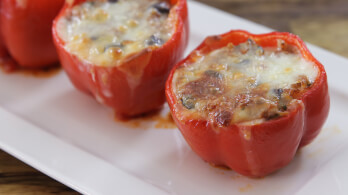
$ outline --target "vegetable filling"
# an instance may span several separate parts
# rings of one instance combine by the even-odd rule
[[[74,6],[67,15],[58,21],[58,31],[59,35],[66,43],[66,49],[80,58],[88,61],[100,66],[113,66],[118,64],[126,56],[140,51],[146,48],[150,48],[154,49],[163,45],[171,37],[173,30],[173,26],[169,20],[171,6],[169,2],[165,0],[88,0],[81,4]]]
[[[295,104],[296,100],[301,98],[301,95],[311,87],[318,74],[318,69],[314,64],[304,59],[296,47],[287,44],[282,40],[278,40],[278,47],[262,47],[255,43],[252,39],[238,45],[229,44],[225,47],[218,49],[207,54],[203,55],[198,52],[194,55],[193,59],[177,69],[174,75],[172,84],[174,92],[178,100],[182,103],[176,106],[183,111],[183,117],[187,116],[191,118],[204,118],[209,120],[219,126],[227,126],[238,123],[257,123],[278,118],[287,115]]]

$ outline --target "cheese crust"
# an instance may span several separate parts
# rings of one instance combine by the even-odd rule
[[[228,126],[232,124],[243,123],[248,123],[253,124],[278,118],[287,115],[299,102],[302,94],[310,88],[318,75],[318,68],[311,62],[303,58],[299,51],[295,47],[288,45],[282,40],[278,40],[278,47],[271,48],[258,46],[251,38],[249,40],[238,45],[229,44],[224,47],[203,55],[198,52],[194,55],[193,62],[189,62],[178,68],[174,74],[172,85],[176,98],[181,101],[176,107],[182,111],[182,117],[196,119],[206,119],[219,126]]]
[[[155,49],[161,46],[170,39],[174,31],[173,26],[169,20],[171,5],[165,0],[88,0],[81,4],[74,6],[67,15],[58,21],[58,34],[66,44],[65,49],[82,59],[98,66],[117,66],[125,57],[138,52],[147,48]]]

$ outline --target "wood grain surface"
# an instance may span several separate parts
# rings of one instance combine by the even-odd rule
[[[267,26],[279,31],[288,31],[299,35],[302,39],[342,55],[348,57],[348,20],[348,0],[198,0],[201,2],[231,13]],[[0,194],[21,194],[25,195],[58,194],[79,194],[71,189],[41,173],[4,152],[0,150]]]

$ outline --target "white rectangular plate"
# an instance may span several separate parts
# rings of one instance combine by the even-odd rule
[[[48,175],[82,193],[91,194],[214,194],[324,194],[348,194],[348,188],[348,170],[345,165],[348,161],[348,147],[347,143],[348,133],[345,129],[348,125],[348,84],[348,60],[317,47],[309,45],[310,50],[325,66],[328,74],[331,99],[331,111],[327,122],[318,138],[311,144],[300,151],[288,167],[262,179],[249,179],[232,172],[211,167],[192,152],[177,129],[139,128],[131,128],[114,120],[112,111],[96,103],[94,99],[74,89],[63,71],[54,77],[43,79],[17,74],[0,74],[0,148],[6,151]],[[191,33],[188,51],[193,49],[208,35],[219,34],[235,29],[242,29],[255,33],[263,33],[271,31],[270,29],[195,2],[189,1]]]

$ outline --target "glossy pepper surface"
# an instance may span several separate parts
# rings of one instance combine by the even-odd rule
[[[161,46],[156,48],[146,48],[139,52],[125,56],[118,65],[110,67],[100,66],[83,60],[66,50],[64,41],[59,37],[57,24],[60,18],[65,16],[71,7],[85,1],[76,1],[71,4],[67,3],[54,21],[53,30],[54,41],[60,58],[61,63],[75,87],[94,96],[98,102],[112,107],[119,118],[126,118],[135,116],[158,109],[162,106],[165,101],[164,89],[166,79],[173,65],[180,60],[187,45],[189,29],[187,4],[186,0],[170,0],[172,7],[168,16],[174,24],[174,32],[169,40]]]
[[[64,4],[64,0],[1,0],[0,15],[0,33],[2,37],[3,43],[2,45],[0,37],[0,54],[5,52],[5,48],[18,65],[28,68],[37,68],[47,66],[58,61],[58,57],[53,44],[51,29],[53,20]]]
[[[254,35],[244,31],[236,30],[222,35],[207,37],[187,58],[175,65],[166,83],[166,96],[175,122],[193,151],[197,153],[203,160],[212,164],[226,166],[243,175],[251,177],[261,177],[271,173],[285,166],[292,160],[298,149],[310,143],[318,134],[328,115],[329,109],[329,98],[327,78],[323,65],[314,58],[305,45],[303,41],[293,34],[275,32],[267,34]],[[284,116],[257,124],[231,124],[226,127],[214,127],[212,123],[204,119],[192,119],[183,117],[180,107],[181,101],[177,99],[173,91],[172,83],[175,70],[185,63],[191,63],[197,52],[203,55],[225,46],[229,43],[236,45],[245,42],[249,38],[253,39],[257,44],[263,47],[277,47],[277,40],[282,39],[288,44],[296,47],[305,59],[314,63],[319,70],[316,79],[310,88],[298,99],[302,102],[296,108],[291,110],[288,115]]]

